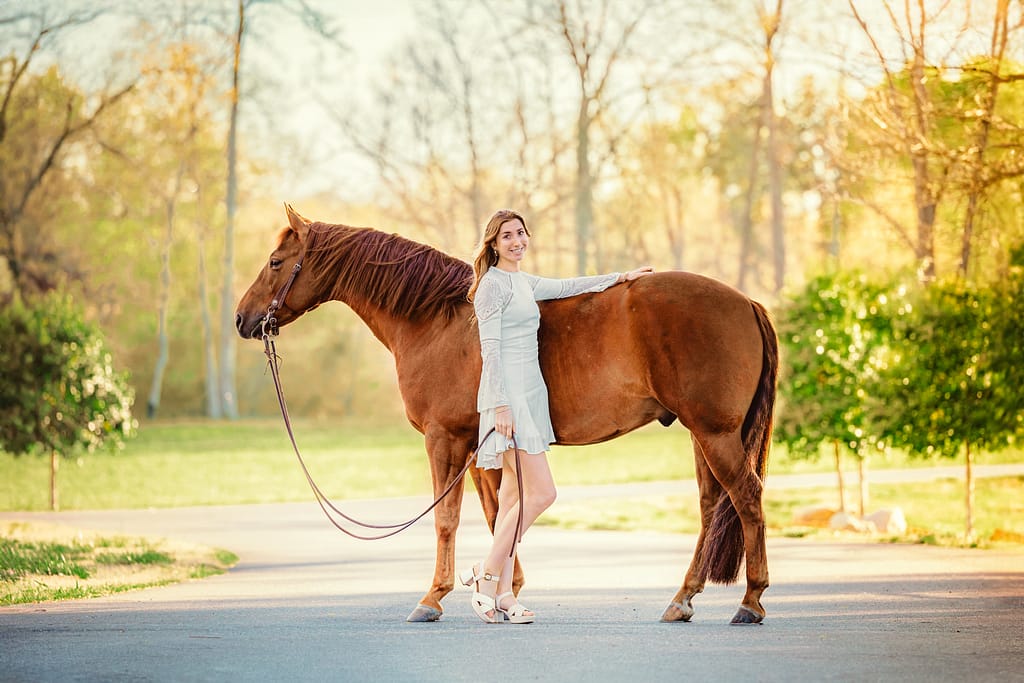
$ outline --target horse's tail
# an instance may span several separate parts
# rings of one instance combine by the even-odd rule
[[[757,476],[747,478],[748,485],[753,488],[756,499],[760,500],[767,469],[767,461],[771,438],[779,358],[777,335],[766,310],[761,304],[751,301],[752,307],[759,326],[763,346],[762,367],[757,389],[746,414],[742,428],[742,443],[752,470]],[[716,506],[710,526],[706,531],[701,571],[705,579],[718,583],[734,583],[737,579],[744,554],[744,540],[741,522],[728,493],[723,493]]]

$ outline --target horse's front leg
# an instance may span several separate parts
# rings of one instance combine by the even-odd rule
[[[443,612],[440,602],[454,587],[455,538],[459,522],[464,485],[459,484],[434,509],[436,544],[435,569],[432,584],[430,588],[407,618],[408,622],[425,622],[438,620]],[[443,431],[428,430],[426,436],[426,448],[430,465],[434,497],[439,496],[458,475],[464,465],[472,446]]]
[[[464,485],[459,483],[434,509],[435,530],[437,542],[434,577],[430,588],[407,618],[408,622],[422,622],[437,621],[444,612],[439,601],[454,588],[455,538],[460,519],[460,514]],[[460,473],[472,448],[472,444],[463,439],[459,439],[445,432],[435,432],[428,430],[426,437],[426,447],[430,464],[434,495],[439,496]]]

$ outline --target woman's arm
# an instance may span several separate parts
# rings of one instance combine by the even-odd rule
[[[481,350],[482,368],[478,396],[478,411],[508,405],[504,384],[501,360],[501,331],[502,313],[507,303],[507,299],[498,282],[490,278],[482,280],[474,298],[473,304],[477,319]]]
[[[635,279],[653,272],[653,268],[649,266],[644,267],[625,273],[612,273],[605,275],[558,279],[540,277],[535,275],[525,274],[534,292],[534,299],[542,300],[566,298],[580,294],[600,292],[616,284]]]

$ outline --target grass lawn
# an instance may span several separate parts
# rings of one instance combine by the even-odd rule
[[[141,588],[169,584],[223,573],[239,559],[231,553],[183,543],[122,536],[104,536],[50,524],[11,522],[0,524],[0,605],[4,605],[99,596]]]
[[[60,509],[108,509],[308,501],[313,497],[298,465],[280,420],[245,420],[234,422],[192,421],[143,423],[137,436],[118,454],[97,453],[62,461],[58,476]],[[341,420],[334,424],[299,420],[295,426],[298,443],[314,478],[329,496],[339,499],[425,495],[431,492],[429,468],[421,435],[404,422]],[[667,429],[655,423],[618,439],[586,447],[553,447],[550,459],[555,479],[561,486],[690,478],[694,475],[689,434],[677,426]],[[49,459],[44,457],[14,457],[0,453],[0,510],[49,510]],[[783,448],[776,447],[770,459],[770,473],[832,471],[829,458],[812,461],[790,458]],[[940,462],[879,455],[871,461],[870,468],[930,466]],[[978,463],[1020,462],[1021,452],[978,457]],[[851,457],[844,465],[854,479],[855,465]]]
[[[908,528],[904,536],[876,536],[879,540],[963,547],[965,519],[964,482],[948,479],[911,485],[881,484],[871,485],[868,512],[879,509],[901,507],[907,520]],[[539,519],[537,523],[568,528],[615,530],[641,530],[696,534],[699,530],[698,497],[694,494],[653,499],[638,498],[592,501],[562,504],[558,503]],[[1024,547],[1024,476],[977,479],[974,518],[976,540],[971,547]],[[857,536],[852,532],[837,533],[830,530],[793,524],[794,515],[802,509],[833,506],[837,494],[833,488],[772,490],[769,478],[764,501],[769,536],[833,538],[838,535]]]
[[[280,419],[231,421],[155,421],[142,424],[138,436],[116,455],[99,453],[62,461],[58,477],[61,509],[113,509],[306,501],[313,497],[297,463]],[[323,490],[336,500],[430,494],[430,476],[422,436],[403,421],[373,422],[350,419],[329,423],[299,420],[294,428],[309,469]],[[618,439],[586,447],[554,447],[550,457],[555,479],[561,486],[692,478],[692,451],[688,433],[677,426],[667,429],[655,423]],[[953,543],[963,530],[963,484],[952,481],[926,486],[871,486],[870,509],[900,505],[912,527],[907,540]],[[548,523],[593,528],[649,529],[696,532],[696,499],[671,498],[663,500],[608,501],[606,505],[559,506],[544,518]],[[766,505],[772,534],[817,535],[824,533],[789,525],[794,509],[834,502],[835,490],[771,490],[771,474],[833,471],[830,458],[810,460],[791,457],[779,446],[771,454]],[[49,458],[0,456],[0,510],[48,510]],[[983,544],[998,528],[1015,535],[1024,532],[1023,485],[1018,478],[978,481],[976,527]],[[957,461],[911,459],[899,454],[873,457],[869,470],[893,467],[924,467]],[[979,456],[978,464],[1021,461],[1020,451]],[[855,487],[856,463],[847,457],[848,486]]]

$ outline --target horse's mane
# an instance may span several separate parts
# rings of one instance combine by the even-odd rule
[[[334,298],[347,299],[347,295],[358,294],[396,316],[416,320],[440,315],[448,319],[454,318],[458,308],[467,302],[467,295],[473,274],[469,264],[427,245],[410,240],[395,234],[387,234],[374,229],[315,223],[310,226],[306,255],[316,263],[310,270],[313,279],[312,286]]]

